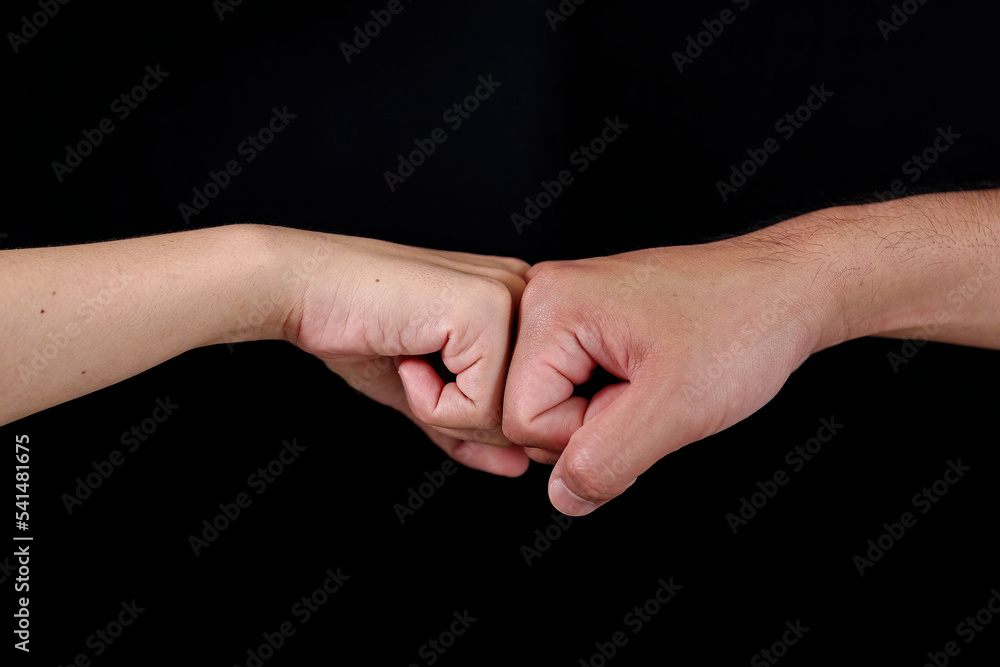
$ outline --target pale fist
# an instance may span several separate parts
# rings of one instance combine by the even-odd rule
[[[503,388],[510,354],[513,319],[524,285],[523,276],[529,265],[517,259],[428,250],[368,239],[341,236],[303,287],[300,306],[294,310],[293,343],[322,360],[354,388],[406,415],[449,455],[467,466],[501,475],[518,476],[525,471],[529,463],[521,447],[511,447],[501,430]],[[432,367],[419,356],[438,353],[455,380],[446,384]]]

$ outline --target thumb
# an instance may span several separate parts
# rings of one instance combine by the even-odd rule
[[[616,397],[574,433],[551,473],[548,491],[553,506],[562,513],[574,516],[583,516],[621,494],[644,472],[662,457],[686,444],[670,426],[680,423],[664,412],[662,396],[633,383],[614,386]]]

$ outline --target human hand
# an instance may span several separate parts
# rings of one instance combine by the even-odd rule
[[[507,380],[503,426],[510,441],[524,445],[533,460],[554,465],[548,491],[554,507],[570,515],[584,515],[622,493],[640,474],[665,455],[726,428],[755,412],[775,395],[791,373],[820,345],[819,333],[836,311],[809,280],[816,277],[807,252],[791,256],[780,243],[772,248],[765,241],[747,237],[700,245],[645,250],[601,258],[541,263],[531,267],[521,303],[518,338]],[[589,400],[573,395],[574,387],[588,381],[597,365],[624,381],[604,388]]]
[[[354,388],[407,416],[451,457],[470,467],[505,476],[518,476],[526,470],[529,462],[521,446],[511,446],[501,431],[501,405],[509,355],[513,316],[524,288],[523,275],[529,266],[521,260],[415,248],[371,239],[328,235],[296,230],[274,230],[284,236],[295,257],[307,258],[304,281],[292,279],[297,301],[285,325],[286,337],[303,350],[317,356]],[[445,367],[457,377],[446,385],[429,363],[416,357],[440,352]]]

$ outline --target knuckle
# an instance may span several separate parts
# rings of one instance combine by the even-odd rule
[[[607,501],[617,496],[620,492],[620,477],[614,469],[621,466],[609,464],[602,458],[593,456],[579,455],[568,461],[564,473],[564,477],[568,478],[567,485],[578,495],[586,500],[597,502]]]
[[[501,428],[502,417],[497,411],[492,408],[484,408],[476,414],[473,426],[478,433],[493,434]]]
[[[563,263],[558,261],[544,261],[533,266],[531,275],[528,284],[537,283],[542,283],[550,281],[557,280]]]
[[[531,267],[530,263],[515,257],[504,257],[502,258],[506,263],[508,270],[522,277]]]
[[[409,401],[410,409],[412,414],[415,419],[424,424],[432,426],[436,426],[434,416],[421,401]]]
[[[547,303],[558,303],[562,295],[566,290],[566,286],[571,283],[566,274],[569,269],[566,262],[543,262],[533,267],[533,273],[526,283],[522,297],[522,303],[534,308]]]
[[[502,430],[504,434],[511,442],[522,445],[526,445],[530,444],[530,433],[526,416],[526,412],[517,400],[505,403],[502,419]]]
[[[504,394],[501,420],[503,432],[511,441],[521,445],[532,446],[538,446],[540,441],[539,424],[535,419],[539,412],[539,407],[529,394],[508,382],[508,387]],[[521,368],[522,372],[526,365],[522,364]],[[519,376],[523,377],[523,373],[519,372]]]
[[[506,312],[511,310],[513,305],[513,298],[507,286],[499,279],[488,276],[476,276],[474,288],[470,292],[470,297],[475,304],[488,309],[492,312]]]
[[[511,415],[509,409],[505,407],[502,422],[502,433],[512,442],[518,444],[525,444],[519,424],[515,417]]]
[[[534,448],[530,449],[526,449],[528,457],[537,463],[544,465],[555,465],[561,457],[561,452]]]
[[[516,293],[519,295],[523,294],[526,288],[527,283],[523,277],[519,276],[514,276],[511,281]]]

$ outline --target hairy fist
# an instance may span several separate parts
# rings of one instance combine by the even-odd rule
[[[621,493],[657,460],[684,445],[716,433],[753,413],[769,401],[812,350],[816,309],[809,290],[801,289],[801,264],[759,261],[759,251],[743,241],[731,240],[703,245],[645,250],[603,258],[541,263],[531,268],[520,308],[520,329],[507,381],[503,426],[510,441],[526,446],[532,460],[555,465],[549,483],[550,499],[556,508],[571,515],[584,515]],[[587,399],[573,395],[574,387],[587,381],[598,364],[620,380]]]

